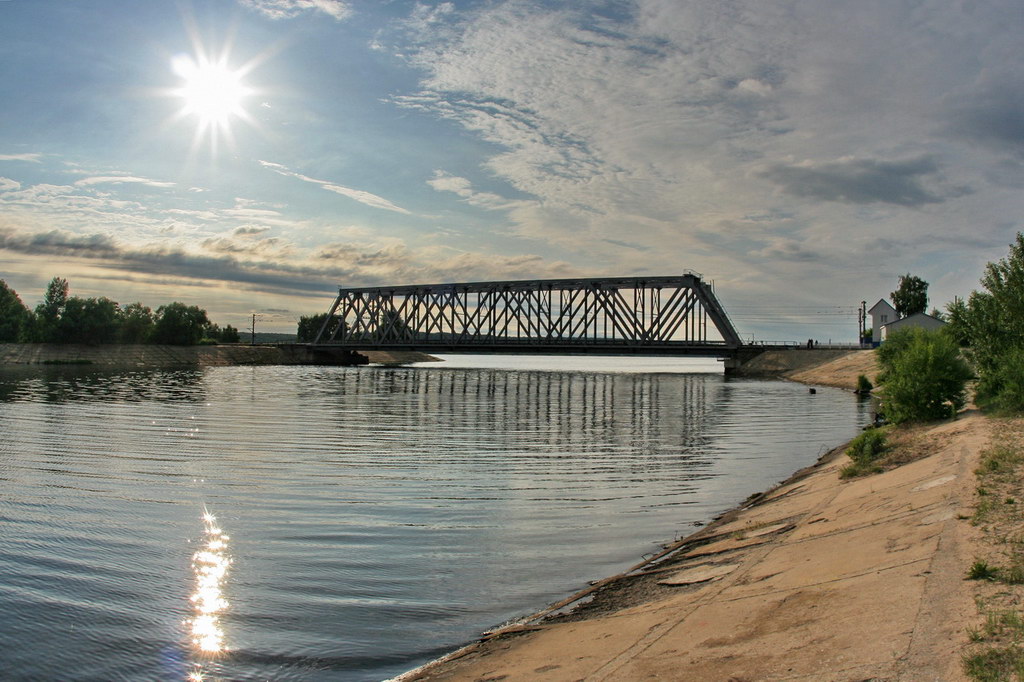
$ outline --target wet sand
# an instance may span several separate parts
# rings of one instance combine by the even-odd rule
[[[917,458],[881,474],[841,481],[838,470],[848,461],[840,447],[767,493],[757,496],[697,533],[670,546],[660,556],[569,598],[576,608],[567,613],[546,611],[489,635],[441,661],[403,676],[402,680],[831,680],[962,680],[960,654],[967,642],[965,627],[977,620],[971,584],[963,579],[981,543],[979,531],[966,521],[973,511],[976,461],[991,437],[991,422],[972,410],[952,421],[916,427],[906,437],[906,446]],[[871,352],[856,352],[792,374],[817,383],[850,387],[874,364]]]

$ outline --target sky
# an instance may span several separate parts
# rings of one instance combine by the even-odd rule
[[[53,276],[68,278],[73,295],[158,306],[175,300],[205,308],[213,321],[246,329],[256,312],[258,331],[293,331],[299,316],[328,311],[339,287],[499,280],[701,273],[713,286],[744,340],[854,340],[859,306],[888,296],[904,272],[925,278],[934,308],[977,288],[985,263],[1003,257],[1024,219],[1024,7],[1018,0],[779,0],[489,1],[210,0],[176,3],[159,0],[4,0],[0,9],[0,275],[32,308]]]

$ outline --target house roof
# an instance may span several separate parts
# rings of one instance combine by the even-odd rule
[[[928,318],[944,325],[947,324],[945,321],[931,315],[922,312],[918,312],[897,320],[881,325],[883,327],[887,327],[896,324],[901,324],[915,319]]]
[[[891,311],[895,313],[895,308],[887,301],[884,299],[879,299],[879,301],[873,306],[868,311],[869,314],[875,314],[876,310],[877,309],[881,308],[883,312]]]

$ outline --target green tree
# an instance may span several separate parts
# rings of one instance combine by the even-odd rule
[[[119,326],[119,311],[117,303],[105,297],[97,298],[82,298],[73,296],[66,299],[61,315],[53,329],[51,341],[58,343],[80,343],[93,345],[114,343],[118,340]]]
[[[965,320],[957,323],[957,331],[966,337],[970,356],[980,376],[975,395],[980,405],[1006,411],[1024,411],[1024,401],[1018,381],[1024,371],[1024,234],[1018,233],[1008,255],[999,261],[988,264],[981,282],[986,291],[972,292],[966,304],[966,310],[959,310]]]
[[[126,344],[134,344],[145,343],[152,332],[154,325],[154,318],[153,311],[139,302],[134,302],[122,307],[119,312],[119,342]]]
[[[8,286],[4,280],[0,279],[0,342],[10,343],[22,340],[22,335],[27,329],[30,312],[15,291]]]
[[[920,312],[924,312],[927,308],[928,301],[927,290],[929,285],[922,278],[907,273],[899,278],[897,290],[890,293],[896,313],[902,318]]]
[[[239,330],[231,325],[226,325],[221,332],[219,340],[223,343],[238,343],[240,340]]]
[[[43,300],[35,309],[35,322],[31,340],[39,342],[56,342],[60,334],[58,325],[69,295],[69,285],[66,279],[54,276],[49,283]]]
[[[879,349],[878,358],[882,371],[878,378],[883,384],[884,400],[882,410],[887,419],[894,423],[934,420],[951,416],[966,403],[966,383],[974,375],[960,355],[960,348],[952,337],[940,330],[930,332],[920,328],[909,328],[892,333]]]
[[[238,330],[231,325],[227,325],[222,329],[216,323],[210,323],[204,331],[204,339],[210,341],[221,343],[237,343],[240,339]]]
[[[959,297],[955,297],[953,301],[947,304],[944,318],[947,324],[944,330],[954,338],[961,347],[965,347],[969,346],[973,333],[971,329],[971,317],[970,310],[965,300]]]
[[[322,313],[309,316],[301,316],[298,323],[297,332],[297,343],[312,343],[316,338],[328,317],[328,313]],[[326,337],[330,338],[338,327],[341,322],[339,316],[332,316],[325,332]]]
[[[202,339],[205,331],[209,324],[206,311],[196,306],[187,306],[183,303],[174,302],[157,308],[154,327],[150,339],[152,343],[174,345],[197,345]]]

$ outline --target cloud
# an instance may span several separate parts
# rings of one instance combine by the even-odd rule
[[[175,183],[171,182],[157,181],[146,178],[134,176],[128,176],[113,175],[109,176],[92,176],[75,181],[75,186],[90,186],[100,184],[142,184],[150,187],[161,188],[174,187]]]
[[[122,244],[105,234],[80,235],[60,230],[37,233],[20,233],[0,227],[0,249],[41,258],[61,257],[83,259],[102,269],[120,273],[132,273],[150,278],[167,277],[181,278],[192,283],[226,282],[262,292],[304,297],[321,296],[335,289],[340,281],[353,286],[397,283],[461,281],[494,278],[518,279],[579,276],[580,272],[563,261],[551,260],[535,254],[507,256],[501,254],[466,252],[443,247],[409,248],[404,242],[393,240],[385,244],[337,243],[319,247],[308,261],[297,258],[290,244],[274,238],[258,241],[251,249],[225,238],[210,238],[201,245],[211,252],[199,254],[171,244],[136,247]]]
[[[947,192],[946,196],[926,189],[922,183],[924,179],[935,175],[939,170],[935,161],[927,156],[912,160],[892,162],[867,159],[849,160],[817,164],[807,162],[796,164],[775,164],[758,174],[775,184],[784,192],[793,196],[836,202],[856,204],[885,203],[908,207],[919,207],[927,204],[943,202],[948,196],[961,195],[965,190]]]
[[[650,247],[615,239],[604,239],[603,241],[613,246],[630,249],[638,251],[648,251],[652,248]]]
[[[342,195],[371,207],[395,212],[411,216],[411,212],[381,197],[368,192],[337,185],[327,181],[319,180],[294,172],[282,165],[268,161],[260,160],[261,165],[281,175],[294,178],[320,186],[322,189]]]
[[[433,178],[427,180],[427,184],[437,191],[453,193],[460,197],[468,204],[491,210],[507,210],[522,206],[524,202],[511,200],[494,193],[475,191],[468,179],[452,175],[440,170],[435,170]]]
[[[772,240],[770,244],[759,251],[754,252],[755,255],[772,260],[805,261],[817,261],[822,259],[822,255],[806,248],[806,246],[797,240],[781,237]]]
[[[234,229],[232,233],[235,236],[251,236],[266,233],[270,228],[262,226],[241,226]]]
[[[256,240],[237,241],[228,237],[212,237],[199,242],[203,248],[214,253],[243,255],[254,257],[280,259],[292,255],[295,251],[294,247],[280,238],[274,237]]]
[[[980,91],[957,96],[950,117],[950,129],[953,133],[997,151],[1024,157],[1024,93],[1019,84],[1001,82],[983,87]]]
[[[307,12],[319,12],[327,15],[339,21],[349,17],[352,11],[348,3],[340,0],[239,0],[241,5],[256,11],[269,18],[277,20],[292,18]]]
[[[18,182],[9,178],[4,177],[0,176],[0,192],[4,192],[8,191],[17,190],[21,188],[21,184]]]
[[[31,255],[72,256],[91,258],[110,257],[118,254],[118,250],[110,236],[101,234],[82,235],[56,230],[47,232],[21,235],[0,231],[0,248]]]
[[[39,163],[41,162],[42,153],[24,153],[22,154],[0,154],[0,161],[21,161]]]
[[[406,25],[409,35],[401,55],[424,74],[417,90],[390,98],[397,106],[453,122],[496,150],[482,165],[489,174],[512,186],[523,199],[510,200],[473,190],[472,179],[437,172],[428,183],[438,191],[453,192],[470,205],[510,211],[511,234],[576,248],[581,257],[619,258],[611,241],[628,230],[631,242],[647,248],[669,240],[685,250],[695,241],[680,223],[680,216],[695,216],[694,206],[714,208],[714,203],[735,204],[738,193],[717,190],[714,178],[735,168],[737,157],[762,154],[751,146],[759,139],[773,139],[789,129],[783,110],[787,48],[778,48],[794,30],[782,18],[758,16],[755,10],[718,10],[721,4],[645,2],[615,11],[576,10],[571,3],[543,4],[524,2],[486,3],[456,12],[451,5],[419,6]]]

